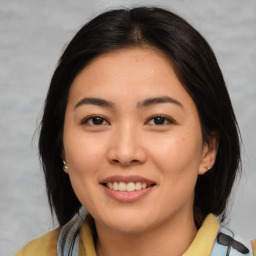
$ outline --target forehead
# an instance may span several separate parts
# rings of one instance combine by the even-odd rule
[[[103,54],[92,60],[75,78],[71,86],[69,98],[75,99],[77,101],[83,97],[96,97],[106,98],[112,101],[119,101],[121,102],[128,99],[132,101],[136,100],[141,101],[147,98],[158,97],[163,96],[176,97],[183,101],[192,100],[178,79],[175,73],[170,60],[163,52],[154,48],[146,47],[144,48],[133,48],[117,50]]]
[[[121,75],[122,80],[127,79],[138,78],[138,76],[146,78],[151,75],[160,75],[160,73],[164,74],[165,71],[171,72],[173,71],[172,64],[168,57],[161,51],[155,48],[147,47],[137,47],[133,48],[129,48],[119,49],[109,52],[103,54],[91,60],[76,77],[75,80],[79,79],[79,77],[88,75],[88,79],[90,74],[99,74],[93,78],[95,79],[100,79],[103,74],[106,78],[119,79]]]

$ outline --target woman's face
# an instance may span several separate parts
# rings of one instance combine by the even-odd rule
[[[193,208],[194,190],[198,174],[202,174],[207,171],[207,167],[212,165],[215,157],[215,149],[211,150],[208,146],[203,144],[199,117],[195,104],[177,78],[170,62],[162,52],[151,48],[133,48],[119,50],[102,55],[96,58],[79,73],[72,84],[69,94],[65,117],[63,141],[64,145],[63,155],[69,167],[67,171],[76,194],[81,203],[91,214],[94,218],[97,226],[103,226],[120,232],[142,232],[160,225],[177,222],[193,217]]]

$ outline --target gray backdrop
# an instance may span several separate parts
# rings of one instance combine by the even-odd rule
[[[11,255],[27,242],[53,228],[46,199],[44,182],[37,155],[37,142],[38,136],[35,131],[51,76],[64,46],[84,22],[107,8],[145,4],[157,4],[169,8],[184,17],[202,33],[210,43],[216,54],[225,77],[241,130],[244,145],[243,160],[244,173],[233,195],[234,203],[230,215],[231,220],[228,225],[234,230],[246,238],[256,237],[256,191],[255,187],[256,179],[256,102],[256,0],[235,0],[215,1],[201,0],[151,1],[77,0],[36,0],[0,0],[0,158],[0,255]]]

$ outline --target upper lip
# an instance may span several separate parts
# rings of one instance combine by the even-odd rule
[[[146,183],[148,185],[153,185],[157,183],[153,181],[140,176],[135,175],[125,176],[117,175],[115,176],[111,176],[104,179],[99,182],[102,184],[104,184],[110,182],[123,182],[127,183],[132,182],[137,182]]]

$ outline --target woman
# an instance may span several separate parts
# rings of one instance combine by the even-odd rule
[[[60,227],[24,247],[17,255],[98,255],[252,255],[244,245],[235,240],[231,231],[221,228],[214,215],[222,222],[225,218],[227,203],[240,163],[239,131],[224,80],[213,52],[203,37],[185,21],[171,12],[158,8],[141,7],[128,10],[124,9],[110,11],[100,15],[81,28],[69,44],[63,54],[53,76],[46,100],[41,126],[39,148],[46,180],[49,201],[52,211],[56,214]]]

